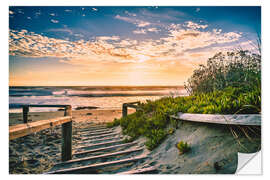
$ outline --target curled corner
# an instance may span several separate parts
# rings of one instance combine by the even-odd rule
[[[261,151],[259,151],[255,153],[239,153],[238,151],[238,164],[236,172],[236,174],[251,175],[258,175],[262,174]]]

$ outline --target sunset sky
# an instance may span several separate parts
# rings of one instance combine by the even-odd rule
[[[199,64],[205,63],[208,58],[221,51],[226,51],[237,48],[253,50],[252,41],[256,41],[257,35],[261,31],[260,12],[260,7],[77,7],[16,7],[9,8],[9,85],[39,86],[100,85],[182,85],[188,78]]]

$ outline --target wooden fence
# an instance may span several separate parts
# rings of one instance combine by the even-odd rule
[[[24,105],[22,106],[23,112],[23,120],[24,124],[21,124],[9,126],[9,139],[11,140],[31,134],[45,129],[54,127],[55,126],[62,125],[62,150],[61,155],[62,161],[66,161],[71,159],[72,157],[72,107],[69,105]],[[29,108],[32,107],[54,107],[65,108],[64,117],[60,117],[52,119],[36,121],[37,122],[28,122],[28,118]]]
[[[140,101],[136,102],[124,103],[122,106],[122,117],[126,117],[128,113],[128,107],[132,108],[136,108],[134,109],[139,110],[140,109],[138,105],[140,104]]]

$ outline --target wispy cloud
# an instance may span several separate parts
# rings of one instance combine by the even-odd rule
[[[134,17],[126,17],[118,15],[117,16],[116,14],[115,19],[118,19],[126,22],[131,23],[137,26],[138,27],[143,27],[148,26],[152,23],[145,21],[141,20]]]
[[[96,8],[92,8],[93,11],[98,11],[98,9]]]
[[[130,13],[132,12],[125,11],[125,15],[126,14],[129,16],[134,16],[132,17],[138,16],[134,13]]]
[[[157,32],[161,31],[156,28],[149,28],[147,29],[137,29],[132,32],[135,34],[147,34],[147,32],[152,32],[159,33]]]
[[[203,25],[195,23],[191,21],[187,21],[185,25],[183,26],[193,29],[204,29],[208,27],[208,25]]]
[[[36,13],[35,11],[35,17],[37,18],[41,15],[41,11],[37,11]]]
[[[149,28],[146,30],[150,32],[154,32],[158,33],[160,31],[156,28]]]
[[[51,22],[54,23],[59,23],[59,21],[57,20],[51,19]]]
[[[67,28],[51,28],[53,29],[49,29],[48,32],[56,32],[67,33],[71,35],[73,34],[72,30],[71,30]]]
[[[105,41],[110,40],[116,41],[120,39],[120,37],[118,36],[100,36],[95,39],[100,40],[101,40]]]
[[[135,34],[146,34],[146,30],[144,29],[137,29],[132,32]]]

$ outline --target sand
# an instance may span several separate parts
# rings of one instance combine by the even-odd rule
[[[144,164],[156,166],[161,174],[233,174],[236,172],[238,161],[238,152],[247,153],[255,153],[261,149],[261,135],[250,134],[251,140],[248,139],[243,133],[239,132],[239,126],[233,126],[233,128],[239,137],[235,139],[227,125],[214,124],[190,122],[186,121],[179,121],[179,128],[160,145],[149,154],[150,158]],[[187,142],[191,148],[190,152],[179,155],[179,151],[176,147],[176,144],[180,141]],[[219,168],[215,169],[215,163],[218,164]]]
[[[18,138],[14,140],[9,141],[9,173],[14,174],[38,174],[46,172],[52,168],[53,164],[60,162],[61,154],[61,126],[59,126],[54,128],[41,131],[24,137]],[[112,121],[116,118],[120,118],[122,116],[122,112],[120,109],[110,110],[96,109],[91,110],[76,110],[72,112],[73,120],[73,134],[76,134],[77,130],[86,126],[92,123],[104,123]],[[30,112],[28,118],[30,122],[47,119],[64,116],[64,111],[59,111],[57,112]],[[22,113],[9,113],[9,125],[13,125],[22,123]],[[73,138],[73,144],[81,143],[76,140],[76,138]],[[129,109],[129,113],[135,112],[133,109]]]
[[[261,146],[261,139],[260,135],[252,137],[252,142],[242,134],[238,132],[239,137],[236,141],[227,125],[222,125],[214,124],[179,121],[179,128],[173,134],[169,135],[163,143],[151,152],[149,152],[145,149],[149,157],[146,161],[135,168],[154,166],[157,168],[160,174],[234,174],[237,168],[237,152],[252,153],[259,151]],[[53,164],[61,162],[61,126],[50,129],[47,129],[40,132],[16,139],[9,142],[9,172],[12,174],[38,174],[48,172],[53,166]],[[81,128],[88,126],[93,123],[103,123],[112,121],[114,118],[118,118],[122,116],[121,110],[102,110],[97,109],[93,110],[83,110],[73,111],[73,139],[73,145],[76,146],[82,141],[76,138],[76,131]],[[63,115],[63,112],[41,112],[39,113],[30,113],[29,119],[33,121],[51,118]],[[175,144],[181,140],[187,142],[191,147],[191,151],[180,156]],[[21,118],[22,114],[10,114],[10,124],[22,123]],[[146,138],[140,138],[139,141],[142,147]],[[217,163],[219,168],[214,167]],[[129,113],[134,112],[134,110],[130,110]],[[239,129],[237,126],[233,129]],[[120,127],[117,128],[121,131]]]

